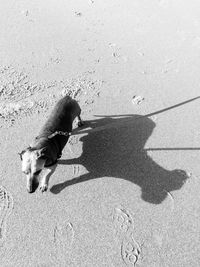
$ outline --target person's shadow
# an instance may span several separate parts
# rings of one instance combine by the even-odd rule
[[[81,164],[87,169],[88,173],[75,178],[53,186],[50,190],[52,193],[57,194],[63,190],[68,186],[89,180],[104,177],[113,177],[127,180],[137,185],[141,188],[141,196],[143,200],[149,202],[149,203],[160,204],[167,196],[172,191],[180,189],[188,177],[185,172],[181,170],[174,170],[170,171],[165,169],[152,160],[145,149],[145,144],[156,126],[154,122],[146,116],[132,115],[120,115],[118,116],[113,116],[101,117],[95,120],[89,121],[86,122],[86,126],[92,128],[88,130],[86,129],[76,133],[87,133],[87,135],[82,136],[80,139],[83,143],[81,156],[79,158],[67,160],[59,160],[57,164]]]

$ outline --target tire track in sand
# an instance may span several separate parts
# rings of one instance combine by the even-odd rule
[[[7,222],[8,218],[10,215],[12,211],[13,207],[13,199],[11,194],[7,191],[5,187],[1,186],[0,187],[0,246],[2,245],[5,240],[6,236],[7,228]]]

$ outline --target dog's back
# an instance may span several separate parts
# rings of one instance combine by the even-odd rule
[[[79,104],[69,96],[65,96],[57,102],[48,119],[42,128],[39,134],[40,137],[40,135],[47,136],[57,131],[71,132],[72,130],[72,123],[76,116],[80,115],[81,111]]]

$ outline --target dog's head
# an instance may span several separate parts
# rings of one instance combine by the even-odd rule
[[[46,147],[39,149],[28,147],[28,148],[19,153],[21,161],[22,161],[22,172],[26,175],[27,179],[27,188],[28,192],[32,192],[32,187],[34,178],[39,174],[44,167],[46,159],[45,156]]]

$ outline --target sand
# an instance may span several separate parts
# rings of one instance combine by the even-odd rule
[[[32,266],[115,267],[120,266],[163,267],[177,267],[200,266],[200,219],[200,167],[199,163],[200,123],[199,73],[200,31],[199,1],[183,1],[162,0],[146,1],[118,0],[102,1],[98,0],[38,1],[10,0],[0,2],[0,24],[1,28],[0,41],[0,266]],[[42,193],[38,189],[32,194],[27,194],[25,177],[21,171],[21,163],[18,153],[29,145],[45,121],[52,107],[61,96],[67,93],[79,101],[85,126],[81,129],[74,127],[74,131],[50,179],[48,192]]]

